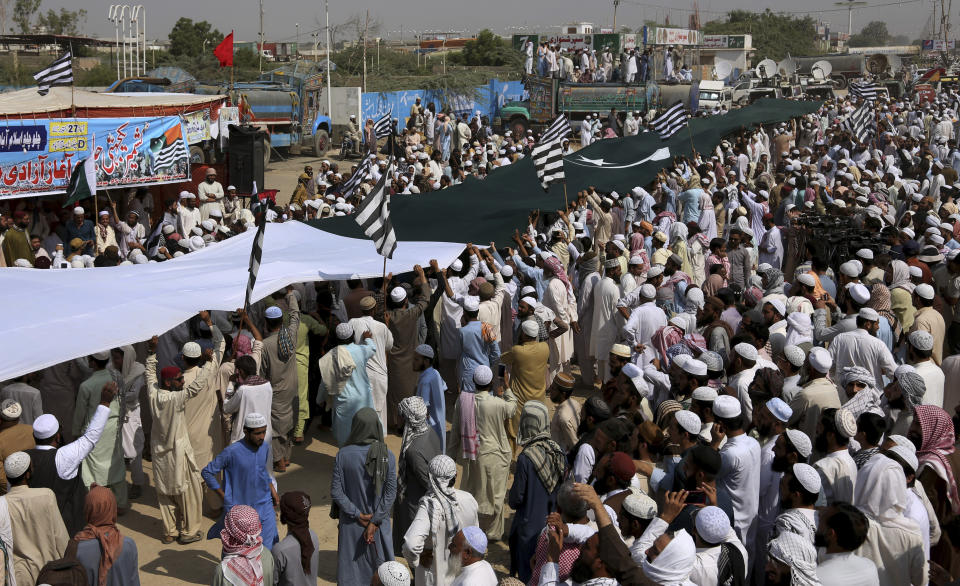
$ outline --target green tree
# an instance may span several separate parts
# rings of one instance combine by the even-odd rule
[[[743,10],[732,10],[725,20],[717,20],[705,23],[702,30],[703,34],[751,34],[757,59],[769,58],[779,60],[790,54],[797,56],[819,54],[816,39],[816,22],[807,15],[801,18],[790,15],[778,14],[767,9],[762,12],[755,12]]]
[[[168,36],[171,44],[170,53],[177,57],[198,57],[213,50],[216,45],[223,40],[223,35],[207,21],[201,21],[195,22],[188,18],[182,16],[175,24]]]
[[[512,51],[507,51],[501,38],[488,29],[483,29],[476,38],[467,42],[459,56],[455,61],[464,65],[473,66],[502,66],[510,63]]]
[[[16,0],[13,10],[13,15],[12,19],[19,29],[20,33],[25,34],[30,33],[32,29],[31,24],[34,15],[39,9],[42,0]]]
[[[884,46],[890,42],[891,36],[888,31],[886,23],[882,21],[871,21],[862,28],[860,32],[850,37],[848,46],[855,47]]]
[[[38,27],[43,27],[47,33],[66,35],[77,35],[85,22],[87,17],[87,13],[86,9],[81,9],[73,11],[61,7],[59,13],[50,8],[46,14],[40,14],[37,18],[37,23]]]

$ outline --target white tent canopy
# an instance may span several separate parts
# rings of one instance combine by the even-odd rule
[[[165,332],[204,309],[231,311],[243,306],[254,230],[250,230],[213,246],[167,262],[91,269],[45,270],[14,268],[0,269],[0,303],[6,310],[0,381],[4,381],[75,358],[140,341]],[[373,242],[334,235],[297,222],[267,225],[264,240],[264,251],[252,300],[258,300],[295,282],[380,277],[383,269],[383,258],[377,254]],[[437,259],[441,266],[447,266],[464,250],[464,244],[433,242],[399,242],[393,258],[387,261],[387,271],[397,274],[411,270],[416,263],[426,267],[430,259]]]

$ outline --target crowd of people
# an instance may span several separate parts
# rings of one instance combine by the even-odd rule
[[[533,42],[528,40],[523,47],[526,75],[557,78],[567,82],[584,84],[603,83],[643,84],[655,80],[670,82],[690,82],[693,78],[693,72],[683,59],[683,47],[677,46],[625,48],[616,56],[608,45],[599,52],[595,49],[583,47],[564,47],[556,42],[544,41],[535,46]],[[659,75],[655,70],[659,63],[661,68]]]
[[[92,584],[138,585],[137,546],[116,523],[151,482],[156,489],[163,545],[220,538],[223,552],[211,584],[316,584],[320,543],[309,522],[312,495],[284,489],[284,474],[309,436],[336,444],[329,503],[338,527],[338,584],[470,584],[854,585],[951,584],[960,578],[960,457],[955,450],[960,384],[960,192],[955,93],[944,88],[932,103],[906,98],[875,102],[877,133],[862,143],[845,123],[860,101],[840,98],[793,122],[741,129],[708,152],[673,158],[656,176],[619,192],[586,188],[560,210],[534,210],[510,243],[468,244],[458,259],[379,279],[294,284],[241,311],[205,311],[150,340],[73,360],[5,382],[0,389],[0,585],[50,583],[71,559]],[[3,249],[7,265],[63,268],[163,261],[204,248],[253,226],[253,214],[210,171],[198,189],[164,203],[162,219],[146,189],[98,211],[95,225],[81,206],[60,215],[25,201],[3,212]],[[427,105],[397,143],[403,162],[395,172],[378,163],[351,195],[341,192],[350,175],[327,161],[304,170],[289,204],[270,208],[270,222],[348,215],[385,172],[394,195],[423,193],[489,174],[529,154],[536,138],[495,133],[482,119],[465,117],[441,138],[436,133],[441,116]],[[501,541],[510,554],[506,577],[487,560],[490,545]],[[397,454],[386,446],[389,433],[401,437]],[[204,513],[218,520],[204,536]]]

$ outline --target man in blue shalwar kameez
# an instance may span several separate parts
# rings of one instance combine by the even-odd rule
[[[220,495],[224,502],[223,512],[225,516],[234,505],[248,505],[257,511],[262,525],[263,544],[270,549],[278,540],[274,508],[279,502],[274,484],[269,472],[270,445],[264,443],[267,425],[266,415],[253,412],[245,415],[243,440],[232,443],[203,468],[201,474],[207,486]],[[207,539],[219,539],[223,524],[223,516],[207,533]],[[222,471],[224,479],[222,487],[217,478]]]
[[[332,410],[332,429],[338,446],[344,446],[350,433],[353,417],[360,409],[373,406],[372,386],[368,378],[366,367],[367,361],[376,354],[376,346],[371,334],[368,330],[361,336],[362,344],[353,343],[354,330],[350,323],[340,323],[336,329],[338,345],[322,357],[319,362],[321,386],[317,399],[318,405],[326,403],[328,408]]]
[[[415,349],[414,370],[420,372],[417,385],[416,395],[422,398],[427,407],[428,413],[428,423],[437,433],[441,441],[441,453],[445,453],[446,439],[446,428],[445,393],[447,387],[440,374],[432,365],[435,355],[432,347],[426,344],[421,344]]]

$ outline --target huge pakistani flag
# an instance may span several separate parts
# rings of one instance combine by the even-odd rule
[[[74,168],[67,188],[66,197],[63,207],[67,207],[96,194],[97,185],[95,160],[91,152],[91,155],[80,161]]]
[[[509,242],[515,229],[524,225],[531,210],[553,211],[564,207],[564,193],[562,184],[554,184],[547,193],[542,190],[536,175],[532,161],[529,157],[507,167],[496,170],[485,180],[468,179],[465,183],[438,192],[396,196],[391,199],[391,218],[398,241],[418,241],[463,242],[486,243],[493,241],[502,244]],[[575,200],[577,191],[593,186],[600,191],[624,191],[649,184],[660,170],[671,165],[674,157],[692,155],[691,144],[701,153],[710,153],[724,137],[758,124],[778,123],[816,111],[821,102],[762,99],[747,107],[732,111],[728,114],[690,120],[690,131],[680,131],[664,142],[656,133],[599,141],[564,158],[569,201]],[[313,226],[332,233],[355,238],[365,238],[352,217],[337,217],[310,222]]]

